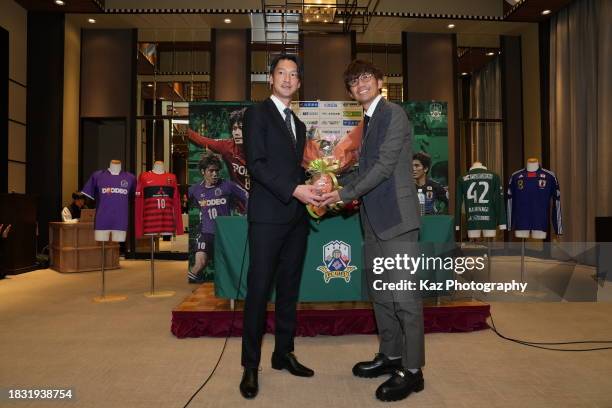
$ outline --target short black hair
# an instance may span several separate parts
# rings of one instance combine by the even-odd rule
[[[291,54],[281,53],[273,58],[270,64],[270,69],[269,73],[271,77],[272,76],[276,67],[281,60],[289,60],[293,62],[297,65],[298,70],[298,77],[301,81],[302,75],[302,67],[299,58],[295,55]]]
[[[213,165],[217,166],[220,170],[222,162],[221,164],[221,161],[218,156],[217,156],[213,154],[208,154],[203,157],[200,161],[198,166],[200,170],[201,171],[205,171],[209,166]]]
[[[365,73],[369,73],[373,75],[377,80],[383,80],[384,78],[383,72],[372,63],[368,61],[356,59],[351,62],[347,67],[344,72],[343,76],[346,89],[350,92],[350,87],[349,83],[358,78]]]
[[[413,155],[413,160],[417,160],[420,161],[423,166],[423,167],[427,168],[427,173],[431,168],[431,156],[423,151],[419,151]]]
[[[72,198],[73,200],[84,199],[85,197],[82,193],[78,192],[73,192],[72,194]]]
[[[231,112],[229,116],[230,128],[231,128],[237,123],[241,125],[242,125],[243,121],[244,114],[247,108],[241,108],[243,109],[236,110]]]

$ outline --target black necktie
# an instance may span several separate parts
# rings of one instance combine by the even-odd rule
[[[365,137],[365,136],[367,132],[369,122],[371,118],[367,115],[364,115],[364,120],[363,135],[364,139]]]
[[[291,119],[292,112],[290,108],[286,108],[284,109],[285,117],[285,124],[292,138],[294,145],[296,144],[296,138],[292,128]]]

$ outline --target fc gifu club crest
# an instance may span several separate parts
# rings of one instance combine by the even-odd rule
[[[350,282],[352,272],[358,268],[356,266],[350,265],[351,259],[351,246],[348,244],[342,241],[335,240],[327,243],[323,247],[323,264],[316,269],[323,273],[323,278],[326,284],[333,278],[339,278],[344,279],[346,283]]]

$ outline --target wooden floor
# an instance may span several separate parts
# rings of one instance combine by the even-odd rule
[[[231,310],[231,305],[229,300],[225,299],[216,298],[214,292],[214,284],[211,282],[203,284],[199,287],[189,296],[184,299],[173,311],[178,312],[186,312],[227,311]],[[371,309],[371,302],[302,302],[298,304],[298,310],[339,310],[362,309]],[[434,300],[425,300],[425,307],[467,307],[471,306],[480,307],[487,304],[474,300],[444,300],[437,302]],[[242,310],[244,301],[237,301],[236,306],[237,310]],[[268,304],[268,310],[274,310],[274,304]]]

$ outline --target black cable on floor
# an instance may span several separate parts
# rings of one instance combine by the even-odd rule
[[[547,350],[556,351],[579,352],[606,350],[612,350],[612,346],[583,349],[570,349],[547,347],[544,345],[559,345],[582,344],[612,344],[612,341],[608,340],[599,341],[595,340],[559,342],[533,342],[507,337],[498,331],[495,325],[492,314],[490,314],[491,325],[490,328],[496,335],[505,340],[526,346]]]
[[[235,304],[232,313],[232,317],[229,330],[224,342],[222,349],[215,365],[213,369],[209,375],[205,380],[201,386],[196,390],[187,402],[182,408],[187,408],[188,406],[197,395],[207,384],[211,379],[215,373],[221,361],[227,346],[228,341],[232,334],[236,313],[236,306]],[[240,276],[239,277],[235,299],[237,300],[240,292],[240,287],[242,282],[242,278],[244,270],[244,263],[248,241],[247,239],[244,246],[241,264]]]

